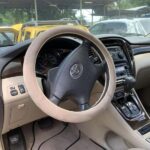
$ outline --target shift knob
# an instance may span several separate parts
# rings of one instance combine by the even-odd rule
[[[130,92],[132,88],[134,88],[136,81],[134,77],[133,76],[129,76],[125,78],[125,90],[126,92]]]

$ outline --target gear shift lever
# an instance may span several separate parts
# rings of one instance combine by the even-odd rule
[[[135,78],[131,76],[127,76],[125,79],[125,92],[129,93],[130,92],[132,88],[134,88],[136,82]]]

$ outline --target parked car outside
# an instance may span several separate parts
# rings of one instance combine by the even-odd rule
[[[45,30],[56,28],[54,27],[65,25],[72,26],[79,29],[83,30],[87,32],[89,32],[88,28],[84,26],[79,24],[76,20],[51,20],[47,21],[42,21],[34,22],[36,21],[30,22],[28,22],[22,25],[22,27],[19,32],[18,36],[18,40],[17,41],[19,42],[24,41],[30,39],[34,39],[36,37],[42,32],[47,31]]]
[[[124,36],[139,36],[137,35],[145,36],[149,34],[150,32],[150,18],[136,18],[134,19],[115,19],[102,21],[94,25],[89,29],[91,33],[95,34],[93,35],[106,34],[116,34]]]
[[[18,35],[18,30],[14,29],[13,27],[3,26],[4,27],[0,27],[0,47],[10,46],[14,45],[17,41]]]

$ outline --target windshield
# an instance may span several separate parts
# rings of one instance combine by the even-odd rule
[[[146,34],[149,34],[150,32],[150,19],[145,19],[140,21],[142,25],[145,30]]]
[[[123,37],[134,36],[150,37],[150,0],[88,0],[24,0],[14,0],[16,1],[8,0],[0,0],[0,25],[1,31],[0,42],[0,46],[14,45],[27,39],[33,39],[46,30],[62,25],[71,26],[78,28],[87,32],[90,32],[95,35],[112,34],[123,36]],[[15,32],[8,33],[7,28],[15,30]]]
[[[9,32],[5,33],[6,32],[1,32],[0,35],[0,47],[13,45],[14,43],[13,44],[14,40],[14,37],[13,33]]]

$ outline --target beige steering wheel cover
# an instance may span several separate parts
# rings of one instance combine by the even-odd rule
[[[97,39],[92,35],[81,30],[72,27],[68,27],[62,26],[63,27],[58,27],[54,29],[49,30],[42,33],[32,42],[27,51],[24,60],[23,71],[24,81],[29,94],[31,97],[33,101],[43,112],[52,117],[58,120],[64,121],[65,122],[78,123],[87,121],[91,119],[97,115],[107,107],[107,106],[111,101],[113,97],[115,91],[116,83],[115,69],[113,61],[109,53],[103,44]],[[97,46],[98,49],[100,49],[108,65],[109,79],[107,92],[106,93],[99,103],[95,106],[87,110],[78,112],[72,111],[67,110],[60,107],[51,102],[43,93],[38,83],[35,72],[35,67],[37,56],[39,52],[42,47],[48,40],[60,35],[64,35],[62,34],[70,34],[79,36],[83,37],[87,39]]]

